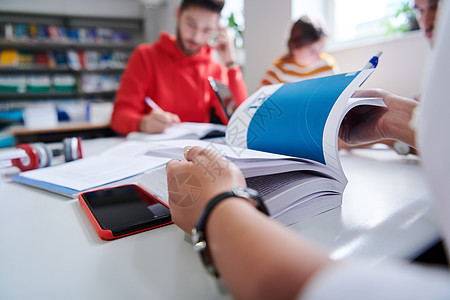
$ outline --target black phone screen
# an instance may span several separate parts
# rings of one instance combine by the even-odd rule
[[[171,217],[169,209],[155,198],[136,185],[126,185],[122,186],[84,193],[82,196],[93,215],[102,229],[111,231],[114,236],[118,236],[135,232],[144,229],[153,227],[171,222]]]

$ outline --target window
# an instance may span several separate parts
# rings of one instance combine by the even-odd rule
[[[237,47],[242,49],[243,45],[243,37],[242,33],[244,29],[245,25],[244,18],[244,0],[227,0],[222,11],[221,25],[230,27],[230,33],[234,39]]]
[[[413,6],[409,0],[320,0],[316,1],[298,0],[292,0],[292,17],[294,21],[306,13],[321,14],[327,22],[330,35],[330,42],[334,44],[356,40],[381,36],[397,31],[405,31],[404,23],[415,23],[414,16],[409,14],[412,10],[408,8]],[[410,29],[409,27],[405,30],[412,30],[417,29],[417,24],[412,24]],[[403,9],[409,10],[395,17],[396,13]]]
[[[227,0],[222,11],[222,16],[223,18],[227,18],[233,13],[238,24],[244,24],[244,17],[243,13],[244,9],[244,0]]]

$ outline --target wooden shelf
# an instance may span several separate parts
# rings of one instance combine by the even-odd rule
[[[13,126],[9,128],[9,133],[16,135],[21,135],[36,134],[56,132],[78,131],[83,130],[90,130],[105,129],[109,128],[109,123],[101,124],[93,124],[86,122],[80,123],[60,123],[57,127],[47,128],[30,129],[24,126]]]
[[[0,73],[39,73],[43,72],[45,73],[62,72],[72,72],[72,69],[71,69],[66,66],[61,66],[53,68],[42,66],[0,66]]]
[[[29,39],[21,41],[14,40],[0,39],[0,49],[11,49],[32,50],[36,50],[41,51],[44,49],[50,50],[73,49],[104,49],[127,50],[132,50],[137,46],[133,43],[86,43],[67,41],[68,42],[63,42],[47,40],[37,40]]]
[[[42,142],[46,143],[62,141],[64,138],[76,136],[82,137],[84,139],[97,138],[102,137],[113,136],[117,135],[110,129],[109,124],[91,124],[87,122],[79,123],[67,123],[60,123],[57,127],[51,128],[43,128],[31,129],[24,126],[14,126],[10,127],[9,132],[10,134],[14,135],[15,144],[26,143]]]
[[[18,66],[20,67],[12,66],[0,66],[0,73],[12,73],[16,74],[21,73],[108,73],[123,72],[126,68],[117,68],[81,69],[78,70],[70,68],[66,66],[59,66],[54,68],[42,66]]]
[[[24,93],[10,92],[0,92],[0,101],[5,101],[23,99],[46,99],[65,98],[74,97],[72,98],[87,97],[113,97],[117,91],[108,91],[88,92],[90,93],[73,91],[74,92],[66,91],[50,91],[48,92],[28,92]]]
[[[86,100],[104,100],[111,102],[116,94],[116,90],[88,92],[83,92],[83,88],[90,88],[85,85],[88,76],[98,76],[102,88],[115,87],[119,77],[125,71],[124,63],[127,57],[143,39],[143,22],[141,17],[129,18],[118,16],[105,17],[101,15],[81,16],[62,13],[58,14],[34,13],[25,13],[14,11],[1,11],[0,16],[0,27],[4,30],[6,25],[12,24],[13,34],[0,35],[0,52],[7,50],[16,51],[11,55],[16,56],[19,51],[19,60],[30,64],[4,65],[0,67],[0,76],[7,82],[2,84],[3,91],[0,91],[0,107],[8,110],[13,108],[21,111],[26,105],[42,101],[54,102],[58,105],[66,100],[70,101],[72,105],[76,105],[75,101],[79,100],[80,104]],[[101,137],[114,135],[108,124],[98,125],[85,123],[81,124],[61,124],[57,128],[37,129],[30,130],[24,127],[15,127],[11,129],[16,138],[16,142],[52,142],[68,136],[80,136],[88,138]],[[56,89],[55,84],[52,80],[50,90],[46,91],[31,91],[27,88],[23,88],[24,93],[20,93],[14,88],[8,89],[9,82],[5,78],[18,76],[26,78],[43,75],[55,76],[59,74],[73,76],[77,84],[72,89]],[[94,51],[100,53],[99,65],[89,64],[91,57],[85,55],[87,62],[86,66],[121,66],[116,68],[82,69],[78,70],[72,68],[69,50],[76,52],[83,51]],[[39,58],[36,52],[58,52],[53,55],[55,60],[62,63],[53,68],[44,65],[39,65],[34,62],[44,62],[45,58]],[[5,53],[5,61],[14,60],[15,56],[9,59],[10,53]],[[44,34],[42,30],[50,30],[52,34]],[[22,52],[30,52],[30,54],[21,56]],[[24,25],[36,24],[31,28]],[[53,29],[59,29],[60,36]],[[98,81],[94,87],[100,87]],[[65,55],[65,61],[61,56]],[[110,63],[111,60],[118,63]]]

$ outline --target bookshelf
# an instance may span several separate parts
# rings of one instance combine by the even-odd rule
[[[0,112],[3,116],[9,111],[16,112],[33,103],[46,101],[55,102],[57,108],[67,102],[79,101],[80,105],[87,105],[91,102],[107,102],[112,103],[128,58],[135,46],[142,41],[142,18],[87,17],[64,15],[51,15],[23,13],[0,12]],[[83,123],[83,130],[90,131],[88,114],[85,120],[75,120],[74,125]],[[66,130],[71,134],[71,126],[61,125],[62,131]],[[26,134],[26,127],[19,132],[22,137]],[[92,125],[92,129],[99,129],[97,125]],[[60,135],[61,129],[53,129]],[[10,131],[15,134],[19,134],[16,129]],[[67,115],[70,122],[70,112]],[[104,125],[100,130],[105,131]]]

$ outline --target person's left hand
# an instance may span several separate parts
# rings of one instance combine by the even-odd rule
[[[225,64],[232,63],[230,62],[236,63],[236,51],[233,38],[229,35],[227,31],[227,27],[225,27],[219,26],[218,32],[218,36],[216,37],[216,41],[215,48],[224,64]]]
[[[246,187],[246,181],[241,171],[231,162],[216,152],[196,146],[196,147],[185,147],[185,157],[188,162],[184,162],[177,160],[173,160],[168,163],[166,167],[169,196],[169,206],[174,223],[189,234],[199,218],[207,203],[214,197],[223,192],[229,191],[234,187]]]

